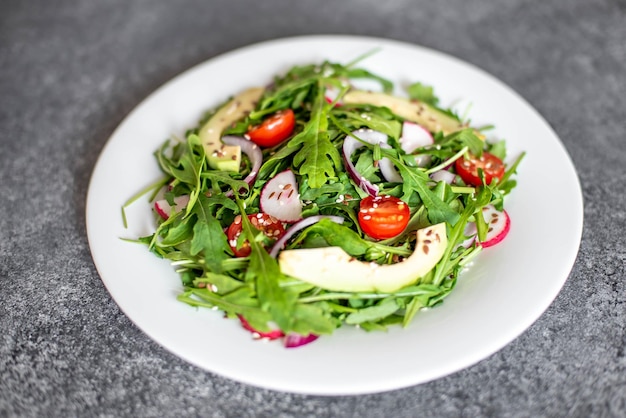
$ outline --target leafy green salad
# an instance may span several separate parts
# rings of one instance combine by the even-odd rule
[[[513,177],[523,154],[507,163],[505,141],[486,137],[489,126],[478,127],[448,108],[442,108],[432,87],[418,82],[408,86],[402,96],[394,95],[394,83],[359,66],[359,60],[346,65],[330,62],[297,66],[275,77],[270,84],[237,92],[206,113],[196,126],[185,133],[185,139],[169,139],[154,153],[164,177],[129,200],[127,205],[149,192],[157,225],[152,235],[132,240],[144,244],[157,256],[169,260],[179,274],[184,287],[177,299],[192,306],[218,309],[259,338],[280,340],[287,348],[304,345],[341,327],[356,326],[366,331],[383,330],[392,325],[407,326],[419,311],[439,305],[454,288],[460,274],[481,251],[504,240],[512,224],[504,206],[504,198],[517,185]],[[377,88],[358,89],[363,80]]]

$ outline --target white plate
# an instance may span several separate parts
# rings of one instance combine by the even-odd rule
[[[198,65],[165,84],[138,106],[120,125],[106,145],[93,172],[87,200],[87,232],[94,262],[110,294],[129,318],[152,339],[180,357],[204,369],[248,384],[282,391],[311,394],[344,395],[385,391],[426,382],[468,367],[502,348],[529,327],[553,301],[567,278],[575,260],[582,232],[582,196],[575,169],[560,140],[541,116],[515,92],[482,70],[442,53],[414,45],[384,39],[344,36],[312,36],[277,40],[242,48]],[[135,203],[128,212],[129,229],[123,227],[120,208],[129,197],[161,176],[152,152],[171,135],[183,136],[186,129],[196,125],[203,112],[244,88],[264,84],[293,65],[321,62],[326,59],[345,63],[375,48],[381,49],[360,65],[395,81],[399,86],[418,81],[434,86],[444,106],[456,103],[461,111],[471,102],[470,116],[475,124],[495,124],[495,136],[506,139],[511,158],[526,150],[527,156],[518,170],[518,186],[506,202],[513,226],[505,242],[482,253],[472,269],[461,277],[456,288],[440,307],[418,314],[408,329],[394,328],[385,333],[370,333],[343,327],[335,334],[298,349],[284,349],[280,344],[256,341],[234,320],[224,320],[220,312],[192,308],[175,300],[182,287],[178,276],[166,261],[160,260],[140,245],[126,242],[119,238],[150,234],[154,227],[147,199]]]

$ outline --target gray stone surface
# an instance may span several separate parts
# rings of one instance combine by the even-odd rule
[[[332,417],[497,416],[515,417],[562,416],[626,416],[626,244],[623,238],[626,228],[626,1],[622,0],[562,0],[326,1],[149,1],[47,1],[3,0],[0,4],[0,304],[0,417],[29,416],[150,416],[275,417],[308,416]],[[578,170],[585,199],[584,230],[578,259],[560,295],[538,321],[507,347],[472,367],[430,383],[391,392],[355,397],[322,397],[285,394],[246,386],[198,369],[170,354],[146,337],[120,311],[103,286],[92,263],[85,231],[85,198],[91,170],[109,135],[133,107],[162,83],[195,64],[237,47],[272,38],[317,33],[365,34],[413,42],[446,52],[479,66],[509,84],[542,113],[562,139]],[[545,167],[546,175],[560,175]]]

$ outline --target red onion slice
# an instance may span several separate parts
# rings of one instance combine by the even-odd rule
[[[284,346],[287,348],[294,348],[302,346],[310,343],[318,339],[319,337],[318,335],[310,334],[306,336],[298,335],[300,334],[291,333],[286,336],[284,340]]]
[[[440,170],[431,174],[430,177],[433,180],[437,182],[442,181],[446,182],[448,184],[452,184],[456,178],[456,174],[446,170]]]
[[[342,151],[345,164],[348,172],[351,177],[358,185],[362,189],[371,196],[376,196],[380,188],[370,182],[357,171],[351,160],[352,154],[358,149],[364,146],[362,142],[352,136],[348,135],[344,140]],[[363,141],[373,145],[378,144],[387,144],[387,135],[381,132],[368,129],[360,129],[352,132],[357,137]],[[378,164],[383,163],[386,173],[393,177],[390,169],[394,171],[393,165],[386,165],[383,161],[388,159],[384,159]],[[386,176],[383,171],[383,176]]]
[[[243,180],[251,187],[252,187],[262,164],[263,158],[261,149],[253,142],[243,137],[229,135],[221,138],[222,142],[228,145],[240,146],[242,151],[246,154],[252,163],[252,167],[250,173]],[[233,196],[233,191],[230,190],[224,194],[228,197]]]
[[[287,241],[297,232],[305,228],[318,222],[323,219],[328,219],[336,223],[341,224],[344,222],[344,218],[339,216],[323,215],[316,215],[305,218],[291,226],[279,240],[275,242],[271,249],[269,253],[272,258],[276,258],[279,251],[283,249]]]

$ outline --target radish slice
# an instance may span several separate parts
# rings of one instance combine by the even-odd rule
[[[482,208],[482,214],[488,228],[488,230],[484,241],[479,243],[484,248],[490,247],[496,245],[504,239],[510,230],[510,218],[506,211],[499,212],[493,205],[489,204]],[[468,237],[461,245],[466,248],[472,245],[477,238],[477,230],[475,222],[469,222],[465,228],[464,235]]]
[[[262,164],[263,158],[261,149],[253,142],[242,137],[236,136],[223,136],[221,139],[224,144],[229,145],[241,146],[241,151],[245,153],[251,161],[252,167],[250,172],[244,179],[245,182],[252,187]],[[234,193],[230,190],[224,194],[228,197],[232,197]]]
[[[263,332],[258,330],[251,326],[247,320],[241,315],[237,315],[243,327],[247,330],[254,334],[255,337],[259,338],[263,338],[272,340],[276,339],[281,338],[286,335],[279,329],[275,329],[267,332]]]
[[[440,170],[435,172],[430,175],[430,178],[436,182],[443,181],[448,184],[452,184],[456,178],[456,174],[446,170]]]
[[[276,258],[279,252],[279,251],[283,249],[287,241],[297,232],[309,226],[318,222],[322,219],[328,219],[336,223],[341,224],[344,222],[344,218],[339,216],[321,215],[314,215],[316,216],[311,216],[304,219],[291,226],[279,240],[275,242],[270,252],[269,253],[272,258]]]
[[[405,121],[402,127],[402,132],[399,141],[401,148],[408,154],[412,153],[415,149],[434,144],[434,140],[430,132],[417,123]]]
[[[260,199],[260,205],[262,212],[266,213],[283,222],[294,222],[301,219],[302,207],[295,174],[289,169],[277,174],[277,175],[266,183],[261,192]]]
[[[339,106],[342,104],[341,100],[337,100],[338,96],[339,96],[340,90],[337,88],[333,86],[330,85],[325,87],[325,98],[326,102],[330,104],[334,102],[335,102],[335,106]]]
[[[300,334],[290,333],[285,337],[284,344],[285,348],[294,348],[302,346],[310,343],[318,339],[319,337],[318,335],[310,334],[306,336],[298,335]]]
[[[481,244],[483,248],[490,247],[497,244],[503,240],[509,232],[510,228],[510,218],[506,211],[499,212],[493,205],[488,205],[482,208],[483,217],[488,227],[488,231],[484,240]]]
[[[430,132],[417,123],[406,121],[403,124],[401,136],[399,142],[402,149],[408,154],[410,154],[418,148],[428,146],[434,144],[434,140]],[[428,154],[417,154],[415,157],[416,166],[420,167],[424,167],[431,163],[432,156]]]
[[[187,205],[189,201],[189,195],[182,195],[180,196],[174,197],[174,206],[171,206],[166,199],[162,199],[155,201],[154,206],[156,212],[166,221],[172,213],[177,213],[184,209]]]
[[[465,248],[468,248],[475,242],[476,238],[477,231],[476,224],[473,222],[469,222],[466,226],[464,230],[464,236],[468,237],[467,239],[463,241],[460,245]]]

